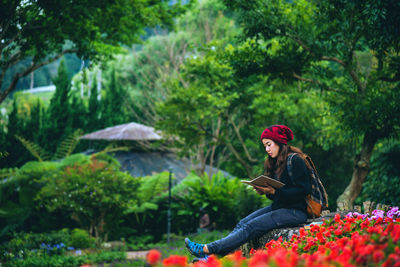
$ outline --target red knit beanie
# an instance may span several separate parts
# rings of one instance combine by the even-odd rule
[[[261,140],[264,139],[270,139],[276,142],[287,144],[287,142],[293,140],[294,135],[291,129],[284,125],[272,125],[264,130],[261,135]]]

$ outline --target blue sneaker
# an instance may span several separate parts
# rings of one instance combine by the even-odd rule
[[[191,241],[187,238],[185,238],[185,244],[187,248],[191,254],[198,258],[204,258],[207,256],[203,250],[204,246],[204,244],[199,244]]]

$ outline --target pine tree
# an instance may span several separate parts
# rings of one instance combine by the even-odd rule
[[[99,122],[100,110],[100,104],[98,98],[97,85],[97,81],[95,77],[94,80],[90,89],[90,95],[89,99],[88,112],[87,116],[88,120],[87,131],[92,131],[97,130],[101,128],[101,126]]]
[[[124,101],[126,97],[126,91],[122,87],[117,80],[115,68],[113,67],[110,74],[110,81],[106,89],[106,93],[104,101],[102,103],[102,122],[104,123],[103,127],[115,126],[116,125],[121,124],[126,122],[124,108]]]
[[[4,150],[8,152],[8,156],[4,158],[0,161],[0,168],[11,167],[15,167],[19,166],[28,160],[32,158],[29,152],[24,149],[23,145],[14,137],[17,135],[22,135],[24,128],[24,120],[19,115],[18,103],[18,99],[17,94],[14,94],[14,98],[12,104],[12,110],[9,115],[8,120],[7,129],[7,133],[5,137],[5,143],[3,148],[2,146],[2,151]]]
[[[50,101],[50,104],[47,110],[46,114],[46,118],[45,125],[43,125],[44,133],[44,137],[42,140],[42,145],[46,150],[54,152],[58,145],[60,141],[71,133],[72,133],[71,124],[70,113],[71,115],[70,105],[68,99],[71,86],[70,80],[68,77],[68,73],[65,64],[63,59],[58,68],[58,72],[57,77],[52,81],[56,87],[56,91]]]
[[[36,102],[32,107],[30,112],[30,116],[27,119],[23,132],[22,136],[25,138],[30,140],[36,143],[39,141],[40,137],[39,135],[41,131],[42,116],[43,112],[43,107],[39,99],[38,98]]]
[[[87,112],[87,110],[84,102],[81,97],[75,94],[71,96],[70,109],[70,115],[71,127],[74,129],[81,129],[86,130],[88,122],[87,120],[87,116],[85,116]]]

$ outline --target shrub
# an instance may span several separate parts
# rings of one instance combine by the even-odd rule
[[[239,220],[255,210],[270,203],[268,199],[263,196],[258,195],[251,189],[245,185],[237,178],[232,178],[224,177],[222,173],[218,173],[209,178],[207,175],[200,177],[192,173],[182,181],[181,185],[173,192],[173,207],[177,215],[174,219],[180,218],[185,227],[177,225],[180,229],[184,229],[192,231],[196,230],[199,224],[200,214],[200,209],[204,210],[209,214],[211,222],[215,223],[217,229],[230,229],[234,227]]]
[[[40,191],[36,196],[36,200],[50,211],[63,210],[69,212],[74,220],[87,229],[92,229],[91,234],[97,237],[107,240],[108,233],[114,228],[118,227],[125,212],[128,208],[134,206],[138,201],[137,196],[138,180],[128,174],[119,170],[119,165],[112,157],[104,155],[97,155],[92,157],[90,162],[77,162],[71,166],[66,166],[43,177],[40,181],[43,185]]]
[[[90,248],[95,246],[95,242],[96,242],[95,238],[91,237],[87,231],[86,230],[75,228],[77,229],[73,229],[70,237],[70,241],[69,245],[74,248]]]
[[[70,237],[70,233],[68,229],[64,229],[59,231],[54,231],[47,233],[21,233],[15,234],[13,238],[8,242],[5,243],[0,246],[0,251],[3,251],[0,254],[0,261],[8,261],[14,259],[24,259],[32,256],[33,255],[60,255],[65,252],[69,244]]]

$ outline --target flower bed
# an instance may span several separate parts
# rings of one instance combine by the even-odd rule
[[[400,213],[399,208],[395,207],[386,212],[379,210],[374,211],[370,214],[349,213],[342,219],[338,213],[333,220],[326,221],[322,224],[312,224],[309,230],[301,228],[299,234],[292,237],[290,241],[272,240],[265,245],[265,249],[251,251],[251,256],[247,258],[243,257],[240,250],[219,260],[215,255],[210,257],[207,262],[196,262],[193,266],[249,266],[253,267],[264,266],[280,266],[284,267],[299,266],[379,266],[387,267],[392,266],[400,267]],[[188,266],[187,257],[174,255],[162,260],[161,255],[156,250],[148,254],[148,263],[153,266]]]

